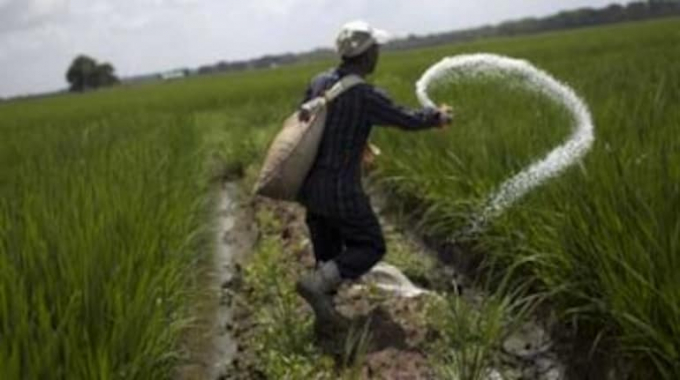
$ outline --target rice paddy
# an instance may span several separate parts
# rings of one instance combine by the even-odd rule
[[[199,267],[211,263],[215,195],[213,182],[226,173],[255,170],[280,122],[296,107],[310,78],[334,62],[320,62],[307,65],[206,77],[0,105],[0,376],[4,379],[169,379],[186,355],[181,346],[182,331],[192,323],[192,300],[200,296]],[[562,319],[589,332],[594,344],[612,348],[611,354],[629,363],[631,379],[680,378],[680,180],[680,19],[671,19],[512,38],[502,38],[408,52],[385,52],[374,81],[401,103],[417,106],[414,83],[430,65],[456,54],[488,52],[526,60],[571,86],[589,106],[597,132],[590,152],[562,173],[526,195],[489,223],[487,229],[467,238],[474,251],[494,259],[499,266],[521,267],[522,278],[536,291],[550,294],[550,303]],[[372,176],[396,200],[406,205],[419,230],[447,239],[471,223],[502,183],[567,139],[571,131],[572,115],[562,105],[503,78],[459,80],[431,89],[432,100],[454,106],[455,124],[446,130],[409,134],[377,127],[372,140],[384,151]]]

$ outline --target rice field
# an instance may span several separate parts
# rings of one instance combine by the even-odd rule
[[[333,64],[329,61],[286,68],[198,78],[26,102],[0,104],[0,375],[4,379],[168,379],[187,354],[181,350],[182,330],[192,323],[192,301],[201,295],[199,268],[210,261],[215,180],[226,171],[238,171],[258,163],[272,134],[298,102],[311,76]],[[632,366],[632,379],[680,378],[680,129],[680,19],[669,19],[515,38],[487,40],[410,52],[385,53],[374,80],[400,102],[417,106],[413,85],[425,69],[444,57],[463,53],[488,52],[526,59],[573,87],[589,105],[595,122],[595,144],[589,153],[565,174],[527,195],[467,243],[504,266],[522,266],[522,275],[538,292],[545,292],[562,318],[593,332],[593,341],[610,348]],[[457,120],[448,130],[411,134],[378,128],[372,139],[383,151],[374,177],[399,201],[408,205],[421,230],[445,239],[456,235],[499,184],[563,141],[570,132],[570,116],[563,108],[509,81],[493,79],[481,81],[464,80],[439,86],[431,93],[435,101],[453,105]]]

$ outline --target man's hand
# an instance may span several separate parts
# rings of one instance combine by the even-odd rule
[[[298,111],[298,117],[299,121],[304,122],[308,122],[311,118],[311,113],[308,109],[304,107],[300,107],[300,108]]]
[[[380,155],[381,153],[380,149],[372,143],[368,142],[364,149],[362,157],[362,164],[364,171],[370,171],[374,167],[375,163],[376,157]]]
[[[453,108],[445,104],[443,104],[438,108],[439,116],[439,121],[440,123],[438,127],[441,129],[443,129],[447,126],[451,124],[453,119]]]

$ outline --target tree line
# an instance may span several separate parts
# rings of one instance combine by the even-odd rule
[[[384,48],[388,50],[403,50],[462,42],[483,38],[537,33],[549,31],[648,19],[680,15],[680,0],[651,0],[647,1],[635,1],[624,5],[614,4],[601,8],[582,8],[574,10],[560,12],[550,16],[539,18],[526,18],[477,28],[418,36],[412,35],[406,38],[390,42]],[[268,55],[257,59],[231,62],[222,61],[215,64],[201,66],[198,71],[199,75],[223,72],[272,67],[322,59],[332,59],[336,56],[332,49],[318,49],[310,52],[297,54]]]
[[[409,36],[408,38],[390,43],[386,48],[390,49],[399,50],[468,41],[481,38],[519,35],[574,28],[666,17],[680,15],[680,0],[650,0],[632,2],[625,5],[613,4],[600,9],[588,8],[583,8],[567,11],[563,11],[553,15],[541,18],[532,17],[506,22],[496,25],[465,30],[434,34],[423,36]]]

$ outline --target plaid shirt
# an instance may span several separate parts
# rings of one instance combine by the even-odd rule
[[[361,182],[361,172],[362,156],[373,125],[392,126],[408,130],[419,130],[434,127],[440,123],[437,109],[427,108],[419,110],[409,110],[394,104],[392,100],[382,91],[367,83],[362,83],[348,90],[333,101],[329,106],[325,128],[316,159],[303,185],[299,195],[299,201],[311,212],[322,215],[342,217],[359,216],[372,212],[369,201],[363,190]],[[306,92],[303,103],[322,94],[348,73],[339,68],[318,75],[312,82]]]

